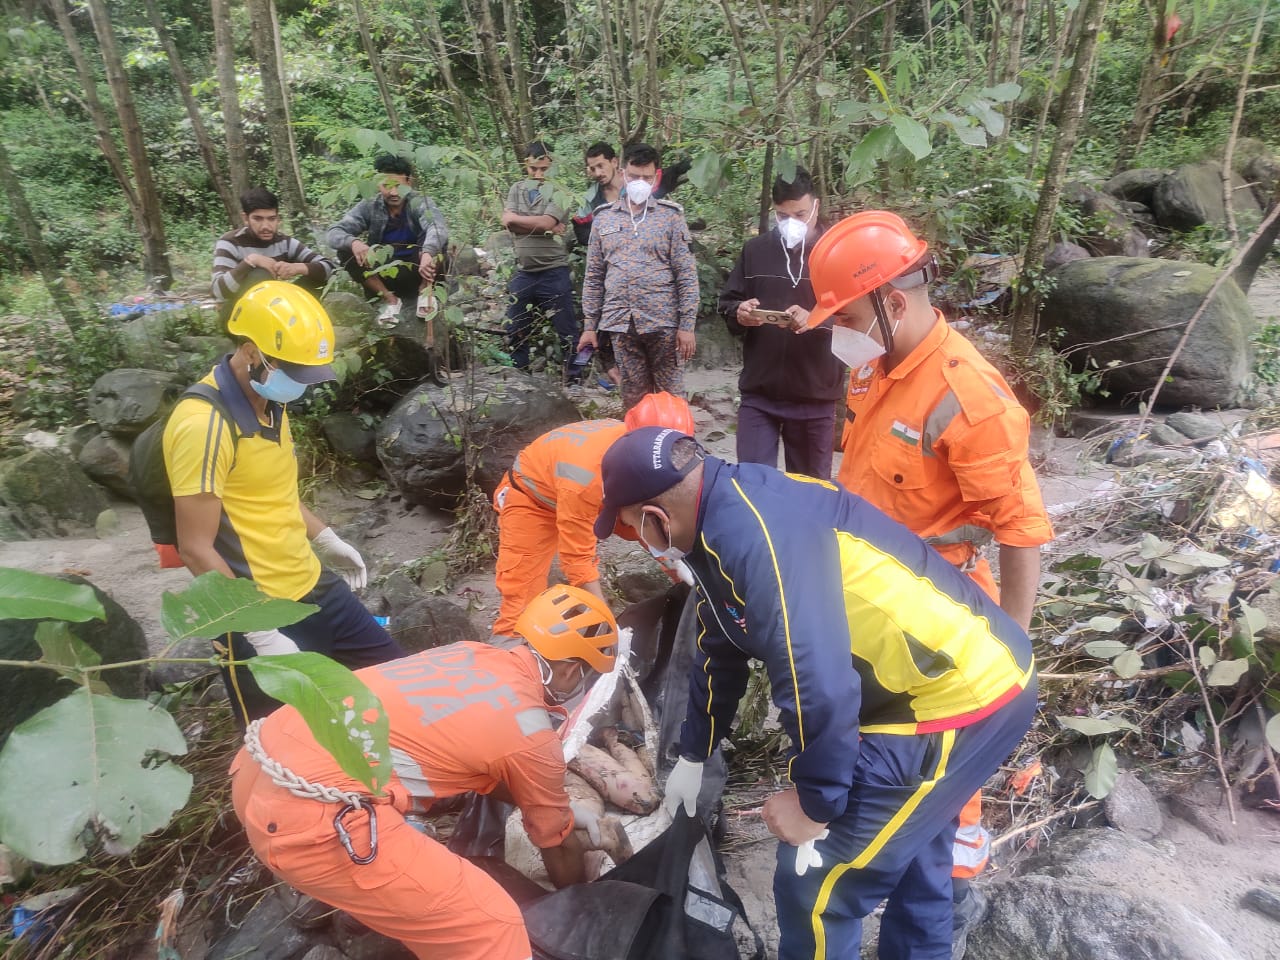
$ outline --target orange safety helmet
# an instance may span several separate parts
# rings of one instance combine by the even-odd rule
[[[844,219],[826,231],[811,251],[809,262],[810,277],[817,304],[807,318],[806,329],[812,329],[848,304],[891,283],[896,287],[907,289],[932,280],[937,271],[931,256],[927,258],[928,244],[914,235],[902,218],[888,211],[864,211]]]
[[[606,673],[613,669],[618,635],[616,619],[605,602],[583,588],[561,584],[550,588],[541,593],[528,605],[515,624],[515,631],[539,654],[547,661],[582,660],[598,673]]]
[[[674,429],[690,436],[694,435],[695,429],[693,414],[687,401],[664,391],[646,395],[624,415],[624,423],[629,431],[644,427],[660,427]]]

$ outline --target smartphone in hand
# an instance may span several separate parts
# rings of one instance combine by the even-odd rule
[[[750,316],[763,324],[770,324],[790,329],[795,327],[795,319],[789,314],[783,311],[761,309],[757,308],[751,311]]]

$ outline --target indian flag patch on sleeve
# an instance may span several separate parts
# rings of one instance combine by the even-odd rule
[[[918,446],[921,436],[920,431],[913,429],[900,421],[895,420],[890,431],[891,435],[899,439],[912,446]]]

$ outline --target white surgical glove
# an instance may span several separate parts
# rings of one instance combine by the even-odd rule
[[[245,632],[244,636],[259,655],[274,655],[294,653],[300,652],[296,642],[277,629]]]
[[[663,804],[668,813],[674,817],[677,807],[683,804],[687,816],[694,816],[703,775],[704,763],[691,761],[681,757],[677,762],[666,782],[663,800]]]
[[[795,869],[797,876],[803,876],[810,867],[819,868],[823,866],[823,858],[817,850],[815,845],[818,840],[826,839],[829,835],[829,830],[825,829],[816,837],[802,843],[797,846]]]
[[[602,842],[598,815],[586,801],[576,800],[571,800],[569,805],[573,816],[575,829],[582,829],[586,831],[592,845],[598,847]]]
[[[325,527],[311,542],[314,552],[324,565],[343,578],[352,590],[358,590],[364,588],[367,582],[367,573],[365,564],[358,551],[336,535],[330,527]]]

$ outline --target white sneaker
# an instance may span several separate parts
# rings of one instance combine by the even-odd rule
[[[376,318],[376,322],[382,327],[393,327],[398,323],[400,318],[401,305],[399,301],[392,303],[385,303],[379,312]]]

